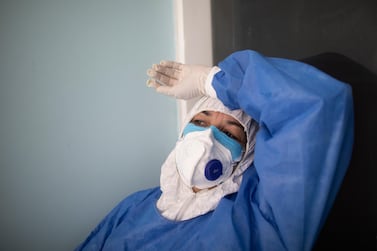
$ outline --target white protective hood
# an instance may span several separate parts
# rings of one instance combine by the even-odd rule
[[[224,196],[238,191],[242,178],[242,173],[252,164],[254,157],[255,136],[258,128],[257,123],[249,116],[241,110],[230,110],[221,103],[218,99],[209,97],[202,97],[194,106],[188,114],[182,127],[183,128],[188,124],[195,115],[203,111],[215,111],[225,113],[237,119],[244,128],[246,128],[245,132],[247,137],[247,142],[245,152],[237,167],[231,176],[224,182],[214,188],[204,190],[194,193],[191,188],[185,186],[181,180],[176,168],[175,159],[175,150],[174,148],[162,166],[161,172],[160,183],[162,194],[157,203],[157,207],[163,216],[171,220],[187,220],[206,213],[215,209],[219,202]],[[179,137],[182,138],[182,131]]]

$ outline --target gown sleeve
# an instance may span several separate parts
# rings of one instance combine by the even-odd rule
[[[230,109],[242,109],[257,121],[260,126],[256,140],[254,165],[259,182],[250,196],[250,203],[259,210],[255,217],[264,217],[255,222],[266,222],[273,228],[286,250],[310,250],[329,212],[348,166],[352,150],[353,136],[353,111],[352,94],[350,86],[331,77],[311,66],[292,60],[265,57],[254,51],[247,50],[234,53],[219,64],[221,70],[213,77],[212,84],[218,98]],[[263,226],[259,225],[257,230],[263,232]]]
[[[74,249],[74,251],[86,251],[109,250],[104,246],[109,242],[111,246],[114,240],[108,240],[113,238],[114,231],[128,216],[128,211],[132,210],[135,205],[149,197],[158,190],[159,192],[159,188],[154,189],[149,189],[137,192],[127,197],[111,210],[106,216],[94,229],[87,237],[87,238]],[[122,240],[121,238],[115,236],[115,241],[116,245],[121,246],[117,243]],[[120,249],[122,248],[117,247],[116,250]]]

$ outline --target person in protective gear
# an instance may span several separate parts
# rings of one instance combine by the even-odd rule
[[[292,60],[266,57],[254,51],[247,50],[234,53],[214,67],[181,64],[176,62],[164,61],[148,70],[148,85],[158,92],[181,99],[201,97],[187,116],[175,147],[162,166],[160,186],[134,193],[114,208],[80,246],[76,250],[282,250],[310,250],[328,214],[347,168],[351,155],[353,140],[353,108],[351,87],[306,64]]]
[[[186,117],[184,123],[184,127],[174,149],[170,154],[161,169],[160,187],[162,194],[157,203],[157,208],[164,217],[171,220],[186,220],[207,213],[215,208],[221,199],[226,195],[236,192],[239,188],[243,173],[253,160],[255,137],[258,126],[256,122],[241,110],[229,110],[217,99],[203,96],[194,106]]]

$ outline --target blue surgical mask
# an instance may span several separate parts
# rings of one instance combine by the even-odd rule
[[[234,161],[238,161],[240,158],[242,154],[242,147],[240,143],[234,139],[228,136],[216,127],[215,126],[205,127],[198,126],[192,123],[190,123],[184,128],[183,132],[183,136],[191,132],[208,130],[208,129],[212,130],[215,139],[219,142],[231,152],[233,162]]]

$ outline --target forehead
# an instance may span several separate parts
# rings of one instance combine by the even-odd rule
[[[230,115],[222,112],[217,111],[205,110],[196,114],[193,118],[195,118],[199,116],[203,119],[214,120],[222,120],[225,122],[229,122],[235,125],[238,125],[242,127],[243,129],[243,127],[239,121],[237,119]]]

